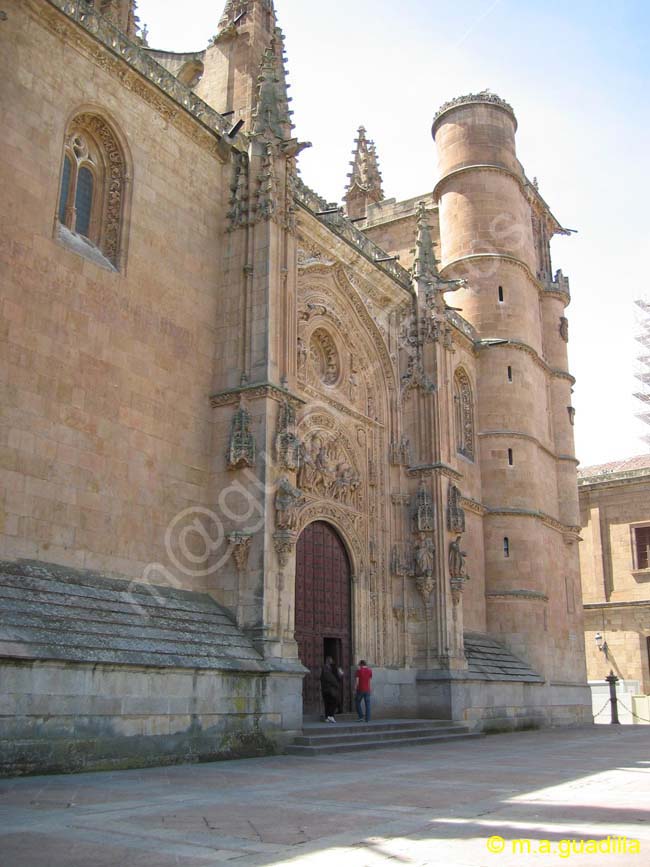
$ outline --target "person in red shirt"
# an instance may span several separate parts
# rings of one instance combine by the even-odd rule
[[[355,675],[355,700],[358,717],[358,722],[364,722],[364,716],[362,712],[362,703],[363,701],[365,712],[365,722],[369,724],[371,716],[371,687],[372,671],[367,665],[365,660],[361,660]]]

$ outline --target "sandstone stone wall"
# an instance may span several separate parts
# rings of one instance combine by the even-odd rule
[[[221,289],[221,240],[230,173],[215,155],[210,139],[197,129],[194,139],[173,122],[180,111],[159,94],[145,98],[119,80],[119,60],[108,60],[98,48],[91,58],[88,43],[72,30],[64,40],[32,13],[32,4],[12,3],[0,35],[7,67],[16,73],[4,79],[1,184],[5,192],[1,246],[3,270],[3,423],[1,429],[1,543],[4,557],[32,557],[128,576],[141,575],[147,564],[164,560],[164,534],[172,518],[187,506],[206,501],[210,448],[210,396]],[[84,109],[105,118],[122,142],[129,172],[128,209],[124,212],[126,256],[117,274],[60,245],[54,231],[66,123]]]

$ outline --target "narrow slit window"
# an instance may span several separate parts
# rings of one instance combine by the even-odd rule
[[[513,466],[514,464],[514,458],[513,449],[509,447],[508,452],[508,462],[509,466]]]
[[[504,291],[502,286],[498,286],[498,299],[500,303],[503,303],[504,299]]]
[[[513,381],[513,374],[512,367],[508,365],[507,370],[507,376],[508,382],[512,383]]]
[[[504,558],[509,558],[510,556],[510,544],[509,539],[508,537],[504,537],[503,542],[503,548]]]

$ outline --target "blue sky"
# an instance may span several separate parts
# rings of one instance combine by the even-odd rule
[[[554,265],[570,276],[573,300],[569,308],[571,369],[578,381],[575,392],[577,453],[584,466],[650,451],[639,436],[649,430],[633,417],[640,408],[631,395],[639,387],[634,375],[639,346],[634,340],[634,298],[650,295],[645,253],[650,247],[649,219],[650,183],[647,161],[650,151],[650,3],[638,1],[537,0],[401,0],[276,0],[276,9],[287,40],[288,66],[297,136],[315,145],[300,158],[304,181],[330,200],[341,198],[357,127],[362,123],[376,142],[387,195],[403,199],[432,189],[436,175],[436,157],[430,131],[433,114],[444,101],[463,93],[490,88],[512,104],[519,119],[518,154],[530,177],[538,176],[541,192],[560,221],[580,234],[554,240]],[[202,49],[216,29],[224,4],[219,0],[139,0],[139,15],[148,26],[150,46],[180,51]]]

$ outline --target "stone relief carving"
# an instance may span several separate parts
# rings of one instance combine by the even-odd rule
[[[474,435],[474,415],[472,389],[468,375],[463,368],[458,368],[454,377],[454,394],[456,431],[458,452],[473,461],[475,454]]]
[[[227,458],[228,469],[236,469],[255,466],[256,460],[256,446],[254,437],[250,430],[250,414],[242,403],[233,416]]]
[[[342,504],[355,508],[359,507],[358,493],[361,479],[359,474],[350,461],[337,437],[319,431],[311,434],[302,444],[300,464],[298,474],[298,484],[301,490],[319,497],[330,498]]]
[[[429,378],[424,370],[423,364],[421,359],[415,355],[410,355],[406,373],[402,375],[401,381],[402,387],[402,400],[405,401],[413,389],[417,387],[421,388],[425,394],[432,394],[435,390],[435,385]]]
[[[293,552],[298,538],[297,533],[290,530],[279,530],[273,536],[275,549],[280,567],[285,569]]]
[[[310,342],[309,355],[312,370],[317,380],[328,386],[334,386],[340,378],[341,368],[340,359],[336,344],[330,333],[325,328],[318,328],[311,336]]]
[[[237,571],[241,574],[245,573],[247,569],[250,549],[252,540],[252,534],[237,532],[233,532],[227,537],[231,547],[232,555],[236,565]]]
[[[448,530],[453,533],[461,534],[465,532],[465,513],[460,503],[461,499],[461,493],[457,486],[450,483],[448,489],[447,520]]]

